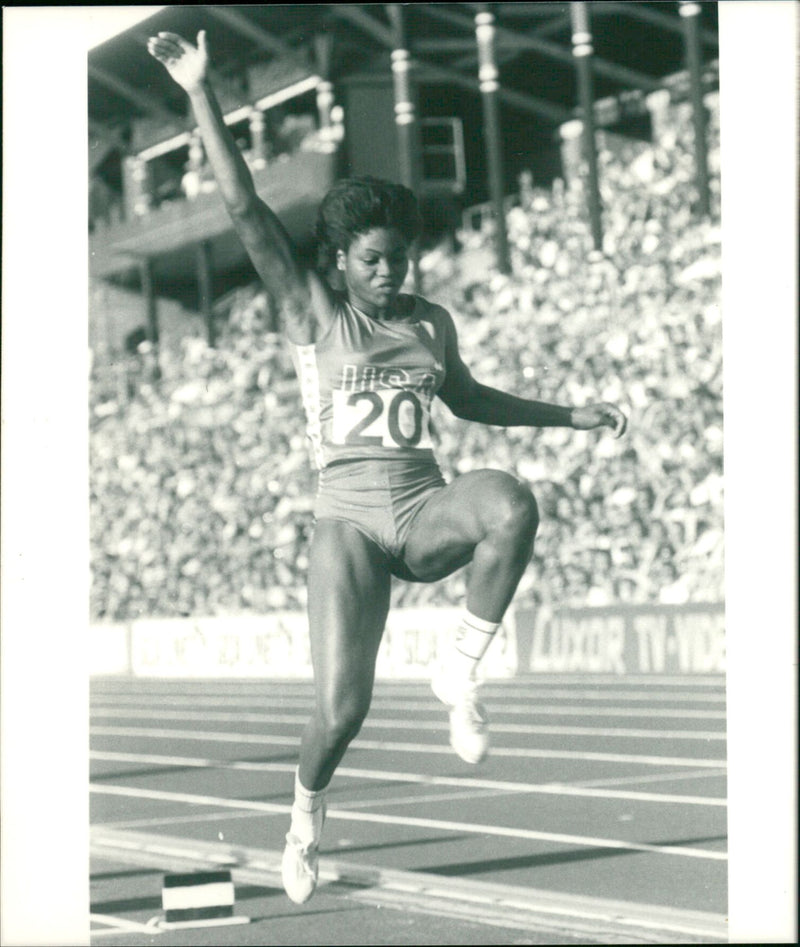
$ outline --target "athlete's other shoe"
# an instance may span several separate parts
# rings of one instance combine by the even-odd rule
[[[450,744],[461,759],[470,764],[478,764],[487,756],[489,748],[489,737],[488,718],[485,708],[477,699],[477,684],[472,681],[456,681],[441,666],[435,673],[431,682],[432,689],[436,697],[449,708]]]
[[[325,804],[314,815],[314,840],[306,843],[290,831],[286,836],[286,843],[282,858],[282,883],[288,897],[296,904],[303,904],[311,898],[317,886],[319,856],[318,851],[319,841],[325,817]]]

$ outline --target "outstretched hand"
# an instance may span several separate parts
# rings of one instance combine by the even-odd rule
[[[603,426],[607,426],[613,429],[615,437],[619,438],[625,432],[627,425],[627,419],[621,410],[611,403],[600,403],[572,409],[571,419],[573,428],[581,430],[587,430]]]
[[[161,32],[148,40],[148,52],[163,64],[173,79],[188,93],[199,87],[207,76],[208,58],[205,30],[200,30],[197,39],[198,44],[196,48],[178,35],[170,32]]]

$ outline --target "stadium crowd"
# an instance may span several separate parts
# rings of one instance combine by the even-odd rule
[[[671,124],[654,143],[624,142],[601,133],[600,168],[604,234],[603,254],[593,252],[580,180],[540,189],[523,179],[517,206],[507,214],[514,273],[506,277],[494,267],[490,229],[459,232],[460,252],[437,248],[423,256],[424,294],[448,307],[456,318],[463,357],[479,380],[538,400],[577,405],[598,399],[616,402],[629,414],[629,432],[619,441],[601,432],[493,428],[457,421],[442,404],[434,417],[438,458],[447,477],[486,465],[510,471],[531,483],[543,514],[534,557],[514,600],[519,604],[602,605],[616,603],[721,601],[723,596],[722,444],[722,367],[720,299],[719,142],[716,108],[710,110],[709,153],[714,211],[711,222],[693,216],[694,182],[691,120],[685,105],[671,107]],[[94,382],[91,386],[91,518],[92,620],[127,620],[139,617],[228,614],[302,608],[315,479],[306,444],[300,395],[287,350],[272,332],[268,300],[256,287],[239,291],[216,349],[199,338],[186,338],[180,351],[159,352],[160,380],[143,372],[130,401]],[[435,585],[397,583],[397,605],[461,604],[464,578],[458,575]]]

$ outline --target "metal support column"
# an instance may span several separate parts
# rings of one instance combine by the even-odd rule
[[[702,76],[702,63],[699,26],[700,4],[689,0],[679,0],[679,12],[684,22],[684,38],[687,68],[689,73],[695,148],[696,183],[698,194],[697,213],[703,217],[708,217],[710,213],[710,197],[707,150],[707,116],[703,99]]]
[[[581,120],[583,124],[583,133],[584,155],[588,168],[588,206],[593,243],[596,250],[602,250],[602,235],[601,208],[594,115],[594,102],[591,57],[593,50],[587,3],[575,1],[569,4],[572,26],[572,50],[577,72]]]
[[[479,62],[479,82],[483,106],[484,126],[490,197],[493,209],[497,265],[500,272],[508,274],[511,269],[506,223],[504,197],[503,155],[498,101],[499,75],[495,60],[494,39],[495,33],[494,16],[483,3],[481,11],[475,15],[475,28]]]
[[[394,88],[394,109],[398,143],[401,183],[418,195],[419,176],[419,132],[412,88],[410,55],[407,46],[402,8],[400,4],[389,4],[386,9],[393,27],[394,48],[391,54],[391,58]],[[411,265],[415,292],[421,292],[421,275],[417,250],[412,253]]]
[[[211,249],[209,241],[205,240],[197,244],[196,253],[197,276],[198,282],[198,297],[199,307],[206,326],[208,345],[214,347],[216,343],[216,330],[213,312]]]
[[[251,141],[251,149],[253,168],[260,169],[267,165],[267,145],[265,137],[266,125],[264,113],[260,109],[254,108],[249,112],[249,125]]]
[[[333,86],[331,82],[324,80],[318,84],[316,92],[316,101],[319,119],[319,130],[323,145],[323,150],[329,153],[335,151],[336,147],[333,137],[333,130],[331,114],[334,101]]]
[[[137,155],[125,157],[123,164],[123,191],[125,202],[125,215],[127,219],[134,219],[146,215],[153,207],[153,199],[152,170],[146,161]]]
[[[319,132],[322,143],[323,150],[330,153],[336,150],[332,117],[332,109],[335,103],[334,88],[331,81],[332,36],[326,32],[314,36],[315,63],[317,71],[321,78],[316,90],[316,101],[319,123]]]

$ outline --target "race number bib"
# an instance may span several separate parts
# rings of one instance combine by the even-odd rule
[[[333,394],[333,413],[332,442],[338,445],[361,446],[378,446],[394,448],[432,448],[429,427],[429,410],[413,390],[384,389],[354,392],[334,389]]]

